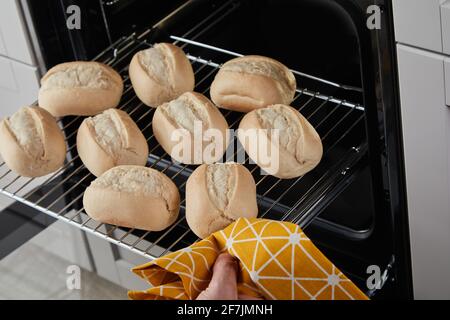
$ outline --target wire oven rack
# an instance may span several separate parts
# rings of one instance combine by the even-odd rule
[[[173,162],[156,141],[151,130],[151,125],[154,109],[143,105],[135,95],[128,76],[128,65],[134,53],[151,45],[147,39],[149,31],[138,36],[134,34],[120,39],[99,55],[96,60],[109,64],[119,72],[123,78],[125,87],[119,108],[127,112],[135,121],[147,139],[150,151],[147,166],[157,169],[169,176],[179,188],[181,196],[181,210],[178,220],[171,226],[162,232],[151,232],[108,225],[93,220],[83,211],[82,200],[84,190],[95,177],[84,167],[77,154],[75,139],[78,127],[83,119],[79,117],[66,117],[58,121],[64,131],[68,149],[67,160],[64,166],[54,173],[42,178],[27,178],[19,176],[7,168],[6,164],[0,160],[0,192],[51,216],[148,258],[152,259],[195,242],[199,239],[192,233],[186,223],[184,212],[184,188],[188,177],[195,167]],[[321,209],[339,193],[366,153],[367,147],[364,132],[364,107],[359,104],[322,94],[314,90],[299,87],[292,105],[300,111],[311,123],[321,136],[324,147],[324,156],[318,167],[306,175],[295,179],[283,180],[267,175],[261,175],[259,168],[250,162],[244,152],[245,164],[254,177],[257,187],[259,211],[259,217],[291,221],[297,223],[304,228],[320,213]],[[221,64],[232,57],[240,54],[197,42],[191,31],[181,37],[171,36],[172,41],[183,48],[191,61],[196,77],[196,91],[208,95],[210,85]],[[243,114],[221,109],[231,128],[236,129]],[[237,150],[231,155],[227,155],[227,161],[235,161],[240,151],[237,145]],[[300,85],[303,77],[313,77],[294,71]],[[322,79],[316,79],[330,86],[334,85]]]

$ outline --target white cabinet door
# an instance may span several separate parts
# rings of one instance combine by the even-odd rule
[[[82,231],[62,221],[56,221],[29,241],[44,251],[45,251],[62,258],[71,264],[75,264],[86,270],[94,271],[93,264],[89,257],[89,248],[87,244],[87,241]]]
[[[443,50],[441,31],[441,24],[440,7],[444,0],[394,0],[393,3],[395,31],[396,40],[399,42],[439,52]]]
[[[149,284],[133,273],[131,271],[132,268],[138,265],[148,262],[149,260],[137,254],[110,243],[92,234],[87,234],[87,237],[89,244],[97,274],[104,278],[129,290],[144,290],[148,288]],[[130,235],[126,237],[127,243],[132,243],[137,240],[137,237]],[[106,230],[103,226],[99,229],[102,232],[106,232]],[[120,238],[120,236],[115,236],[116,238]]]
[[[450,110],[446,105],[445,97],[444,64],[445,57],[414,48],[398,45],[398,62],[405,161],[410,234],[412,259],[413,279],[415,298],[422,299],[450,299],[450,278],[448,274],[450,267],[450,222],[449,143]]]
[[[27,30],[23,21],[19,3],[19,0],[0,0],[0,54],[25,63],[30,65],[34,64],[31,47],[28,39]]]
[[[39,88],[39,77],[37,68],[0,56],[0,118],[10,115],[22,106],[29,105],[36,101]]]

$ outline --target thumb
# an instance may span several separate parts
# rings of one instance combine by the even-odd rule
[[[227,253],[221,253],[217,258],[214,265],[213,270],[213,275],[209,285],[207,289],[200,294],[197,299],[200,300],[238,300],[237,285],[237,269],[238,267],[237,262],[234,257]]]

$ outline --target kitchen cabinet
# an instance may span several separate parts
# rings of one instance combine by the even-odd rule
[[[0,4],[0,55],[5,56],[16,61],[19,61],[25,64],[31,65],[35,65],[32,49],[28,37],[28,31],[22,18],[22,14],[19,0],[2,0]]]
[[[16,0],[1,0],[0,5],[0,100],[1,104],[0,111],[0,119],[9,116],[23,106],[30,105],[37,100],[39,87],[40,71],[36,64],[35,53],[27,26],[21,8],[23,2]],[[89,249],[84,232],[74,228],[62,222],[56,222],[34,238],[33,243],[43,250],[47,251],[88,270],[93,270]],[[0,211],[13,202],[1,196],[0,201]],[[42,179],[36,179],[26,188],[32,188],[42,183]]]
[[[447,273],[450,268],[450,151],[449,145],[450,123],[450,110],[446,103],[446,95],[449,91],[450,83],[444,79],[449,76],[448,60],[446,56],[437,54],[424,50],[398,44],[397,48],[404,150],[412,261],[414,296],[418,299],[445,299],[450,297],[450,278]]]
[[[448,20],[441,20],[441,10],[447,9],[449,5],[449,1],[443,0],[392,0],[395,19],[394,18],[395,34],[397,42],[438,52],[443,52],[442,24],[450,23]],[[450,35],[446,29],[445,33],[447,37]]]
[[[21,6],[21,2],[17,0],[5,0],[0,2],[0,100],[2,103],[2,108],[0,108],[0,118],[8,116],[22,106],[29,105],[36,101],[39,85],[40,74],[34,57],[35,53],[29,37],[29,32],[22,13]]]
[[[37,68],[35,66],[31,66],[0,56],[0,99],[2,106],[0,109],[0,119],[13,113],[23,106],[28,105],[36,101],[39,88],[39,76]]]
[[[45,229],[45,231],[40,233],[33,238],[32,243],[44,251],[50,253],[56,256],[60,257],[69,262],[67,266],[74,264],[88,271],[94,271],[93,264],[90,258],[90,254],[85,235],[77,229],[61,221],[56,221]]]
[[[148,262],[149,260],[137,254],[122,248],[88,233],[86,233],[90,249],[93,254],[93,260],[97,274],[104,278],[125,288],[133,290],[144,290],[149,287],[148,283],[130,271],[135,266]],[[138,238],[130,234],[130,235],[126,237],[126,241],[132,243]],[[107,232],[103,226],[100,231],[103,232]]]

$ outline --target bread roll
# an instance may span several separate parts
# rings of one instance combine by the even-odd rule
[[[296,79],[292,72],[285,66],[281,63],[273,59],[261,56],[252,55],[233,59],[225,63],[218,72],[211,86],[210,92],[212,101],[221,108],[243,112],[247,112],[274,104],[285,104],[289,105],[293,100],[296,88]]]
[[[321,139],[311,124],[295,109],[289,106],[277,104],[264,108],[252,111],[244,116],[239,126],[238,135],[239,140],[244,147],[250,158],[269,174],[285,179],[297,177],[302,175],[312,170],[320,161],[323,153]],[[279,139],[276,139],[275,132],[270,129],[277,129]]]
[[[86,213],[95,220],[105,223],[151,231],[159,231],[165,229],[177,219],[180,205],[180,198],[178,190],[173,182],[165,175],[156,170],[139,166],[117,166],[107,171],[95,180],[91,184],[86,190],[83,197],[83,203]]]
[[[213,163],[221,159],[226,150],[229,142],[228,125],[226,120],[219,110],[211,101],[201,94],[192,92],[186,92],[176,99],[159,106],[155,112],[152,123],[154,136],[166,152],[174,159],[179,162],[187,164],[192,164]]]
[[[168,43],[156,44],[151,48],[137,52],[132,59],[129,68],[129,76],[136,94],[142,102],[148,106],[156,107],[177,97],[183,93],[194,89],[195,81],[193,70],[191,64],[181,48]]]
[[[123,82],[121,76],[114,70],[110,67],[102,63],[94,62],[77,61],[77,62],[62,63],[50,69],[41,80],[41,87],[39,91],[39,105],[44,108],[56,117],[70,115],[78,115],[85,116],[97,114],[107,109],[118,106],[123,90]]]
[[[82,123],[77,134],[77,148],[80,158],[91,173],[98,177],[104,172],[115,166],[122,165],[145,165],[148,157],[148,146],[145,138],[136,124],[126,112],[116,109],[108,109],[102,113],[90,118],[86,118]]]
[[[63,165],[66,154],[66,146],[63,134],[53,117],[45,110],[36,106],[24,107],[20,109],[9,118],[3,119],[0,123],[0,154],[10,169],[16,172],[20,175],[28,177],[37,177],[45,175],[57,170]]]
[[[186,186],[186,219],[193,232],[199,237],[204,238],[214,232],[222,229],[241,217],[252,218],[257,217],[258,211],[256,196],[256,188],[254,180],[250,172],[242,165],[230,162],[229,163],[202,165],[197,168],[191,175],[188,180]]]

